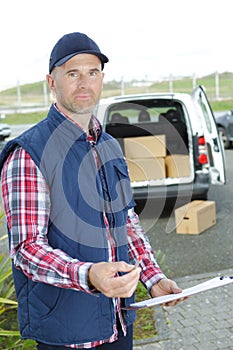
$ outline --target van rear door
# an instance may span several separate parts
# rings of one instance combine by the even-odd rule
[[[225,155],[222,141],[220,139],[214,116],[210,105],[203,87],[199,86],[193,90],[192,94],[192,98],[195,106],[201,119],[202,126],[204,131],[204,135],[206,142],[210,165],[210,175],[212,184],[225,184],[226,180],[225,165]]]

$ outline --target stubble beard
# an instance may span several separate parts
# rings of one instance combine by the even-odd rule
[[[74,115],[90,115],[94,114],[94,112],[98,104],[97,102],[92,104],[93,105],[85,106],[81,106],[73,103],[69,103],[69,104],[64,101],[63,101],[62,105],[69,114]]]

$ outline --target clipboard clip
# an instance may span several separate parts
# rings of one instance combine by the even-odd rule
[[[232,279],[233,279],[233,276],[224,276],[224,275],[220,277],[220,280],[224,280],[225,278]]]

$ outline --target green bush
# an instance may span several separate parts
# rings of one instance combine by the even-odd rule
[[[35,342],[30,340],[26,341],[20,341],[20,334],[18,330],[17,317],[17,310],[18,302],[17,304],[12,274],[11,261],[10,256],[3,253],[0,256],[0,347],[2,350],[19,349],[36,349]],[[7,235],[6,235],[2,237],[1,236],[0,241],[6,239]],[[4,217],[0,213],[0,218]]]

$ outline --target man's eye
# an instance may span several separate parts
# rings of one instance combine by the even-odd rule
[[[68,75],[72,78],[76,78],[78,76],[77,73],[73,72],[72,72]]]
[[[93,71],[88,74],[93,77],[100,75],[99,74],[99,72],[97,71]]]

